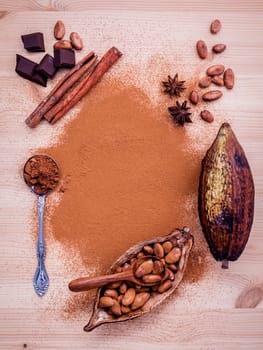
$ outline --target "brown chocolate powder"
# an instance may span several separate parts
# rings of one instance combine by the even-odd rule
[[[203,154],[200,150],[193,153],[193,147],[188,147],[190,140],[185,128],[173,125],[168,116],[165,104],[161,106],[153,106],[144,92],[138,88],[127,86],[116,80],[109,83],[105,80],[100,83],[99,88],[95,88],[84,101],[80,114],[66,125],[60,142],[56,145],[41,151],[50,154],[60,164],[63,186],[61,200],[52,213],[51,222],[54,238],[62,243],[65,248],[75,249],[81,256],[80,266],[86,265],[88,275],[89,267],[97,266],[97,274],[106,272],[111,264],[127,249],[139,241],[168,233],[175,227],[189,226],[195,237],[195,246],[190,257],[185,279],[191,282],[197,281],[205,272],[207,248],[199,226],[197,207],[197,196],[200,162]]]

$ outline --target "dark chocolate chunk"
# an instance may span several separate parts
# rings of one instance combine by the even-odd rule
[[[41,61],[37,66],[35,69],[35,71],[40,73],[48,78],[53,78],[58,69],[55,65],[54,59],[51,55],[47,54],[46,54]]]
[[[58,49],[54,49],[54,52],[55,66],[59,68],[62,67],[67,68],[71,68],[75,66],[75,54],[73,50],[71,49],[66,49],[60,48]]]
[[[24,46],[25,49],[32,52],[43,52],[45,51],[43,34],[39,32],[34,33],[25,35],[22,35],[21,38],[23,42]]]
[[[37,65],[38,64],[22,56],[17,54],[16,57],[16,66],[15,70],[18,74],[24,78],[36,83],[37,83],[43,86],[46,86],[47,82],[47,78],[40,73],[35,71],[35,69]]]

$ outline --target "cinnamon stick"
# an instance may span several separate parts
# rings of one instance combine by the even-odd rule
[[[48,95],[36,108],[29,116],[25,121],[28,126],[32,128],[36,127],[39,123],[46,112],[56,104],[57,102],[70,87],[86,72],[92,67],[97,59],[97,56],[93,53],[95,52],[91,52],[85,56],[66,74],[63,77],[55,86]]]
[[[113,47],[108,50],[96,66],[95,69],[90,72],[90,74],[86,77],[69,92],[65,95],[63,99],[59,101],[56,105],[47,112],[44,117],[52,124],[54,124],[68,112],[83,96],[89,92],[89,91],[101,78],[110,68],[123,54],[115,47]]]

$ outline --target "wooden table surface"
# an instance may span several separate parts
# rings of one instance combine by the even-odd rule
[[[262,157],[263,141],[262,92],[263,70],[263,1],[183,1],[179,4],[175,1],[71,1],[67,0],[53,1],[4,1],[0,0],[0,68],[1,94],[0,117],[1,151],[0,155],[1,175],[0,229],[1,233],[0,256],[0,348],[4,350],[25,348],[32,349],[213,349],[263,349],[263,301],[255,309],[235,309],[235,300],[245,288],[263,282],[263,179],[262,175],[263,165]],[[32,289],[31,279],[35,265],[34,244],[30,230],[33,207],[36,203],[25,187],[21,178],[21,166],[33,149],[46,144],[55,138],[61,127],[49,128],[47,124],[31,131],[24,123],[24,119],[36,104],[36,99],[32,98],[30,84],[17,77],[14,70],[16,52],[23,54],[19,36],[24,32],[42,31],[46,33],[54,24],[57,19],[63,19],[82,32],[88,22],[90,32],[96,34],[94,28],[116,22],[123,33],[133,31],[143,22],[147,22],[149,32],[158,25],[162,26],[166,23],[178,29],[177,37],[179,45],[183,41],[206,36],[207,26],[216,16],[222,20],[229,52],[225,57],[227,64],[234,67],[237,77],[236,87],[220,106],[227,116],[231,115],[231,120],[236,133],[247,154],[254,176],[256,191],[255,218],[251,236],[244,253],[238,262],[231,265],[231,269],[221,274],[219,267],[210,290],[203,289],[203,300],[194,305],[167,303],[159,310],[132,322],[109,326],[103,326],[88,335],[81,330],[86,320],[82,316],[71,320],[61,317],[56,306],[56,294],[51,292],[53,298],[39,300]],[[55,282],[52,288],[59,290],[64,282],[58,270],[63,268],[57,257],[49,257],[49,274]],[[124,42],[113,42],[109,30],[105,35],[100,33],[100,40],[90,39],[100,54],[113,44],[127,48]],[[145,32],[142,38],[133,38],[133,48],[137,39],[145,51],[153,50]],[[38,101],[47,93],[37,87]],[[53,317],[47,317],[47,310],[53,310]],[[160,42],[158,49],[163,49]],[[127,41],[131,40],[127,33]]]

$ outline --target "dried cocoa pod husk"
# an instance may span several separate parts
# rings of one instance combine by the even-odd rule
[[[228,261],[236,261],[242,253],[248,240],[253,221],[254,203],[254,184],[252,174],[245,154],[242,148],[228,123],[223,123],[212,145],[208,150],[202,162],[202,165],[199,184],[199,215],[203,231],[209,245],[211,252],[215,259],[222,262],[222,268],[228,268]]]
[[[182,280],[187,263],[188,257],[193,244],[193,237],[187,228],[182,229],[176,229],[168,235],[141,242],[127,250],[111,267],[108,273],[115,273],[119,266],[122,266],[141,251],[142,251],[144,246],[149,245],[153,246],[156,243],[163,243],[168,240],[171,240],[176,247],[177,243],[181,248],[182,252],[178,265],[178,270],[173,281],[171,281],[172,285],[166,290],[162,291],[162,293],[155,293],[147,300],[143,306],[135,310],[128,311],[117,317],[109,313],[103,308],[98,307],[103,292],[103,288],[99,288],[96,295],[92,315],[88,323],[84,328],[85,331],[90,331],[102,324],[129,320],[137,317],[149,312],[163,301],[174,292],[177,287]]]

